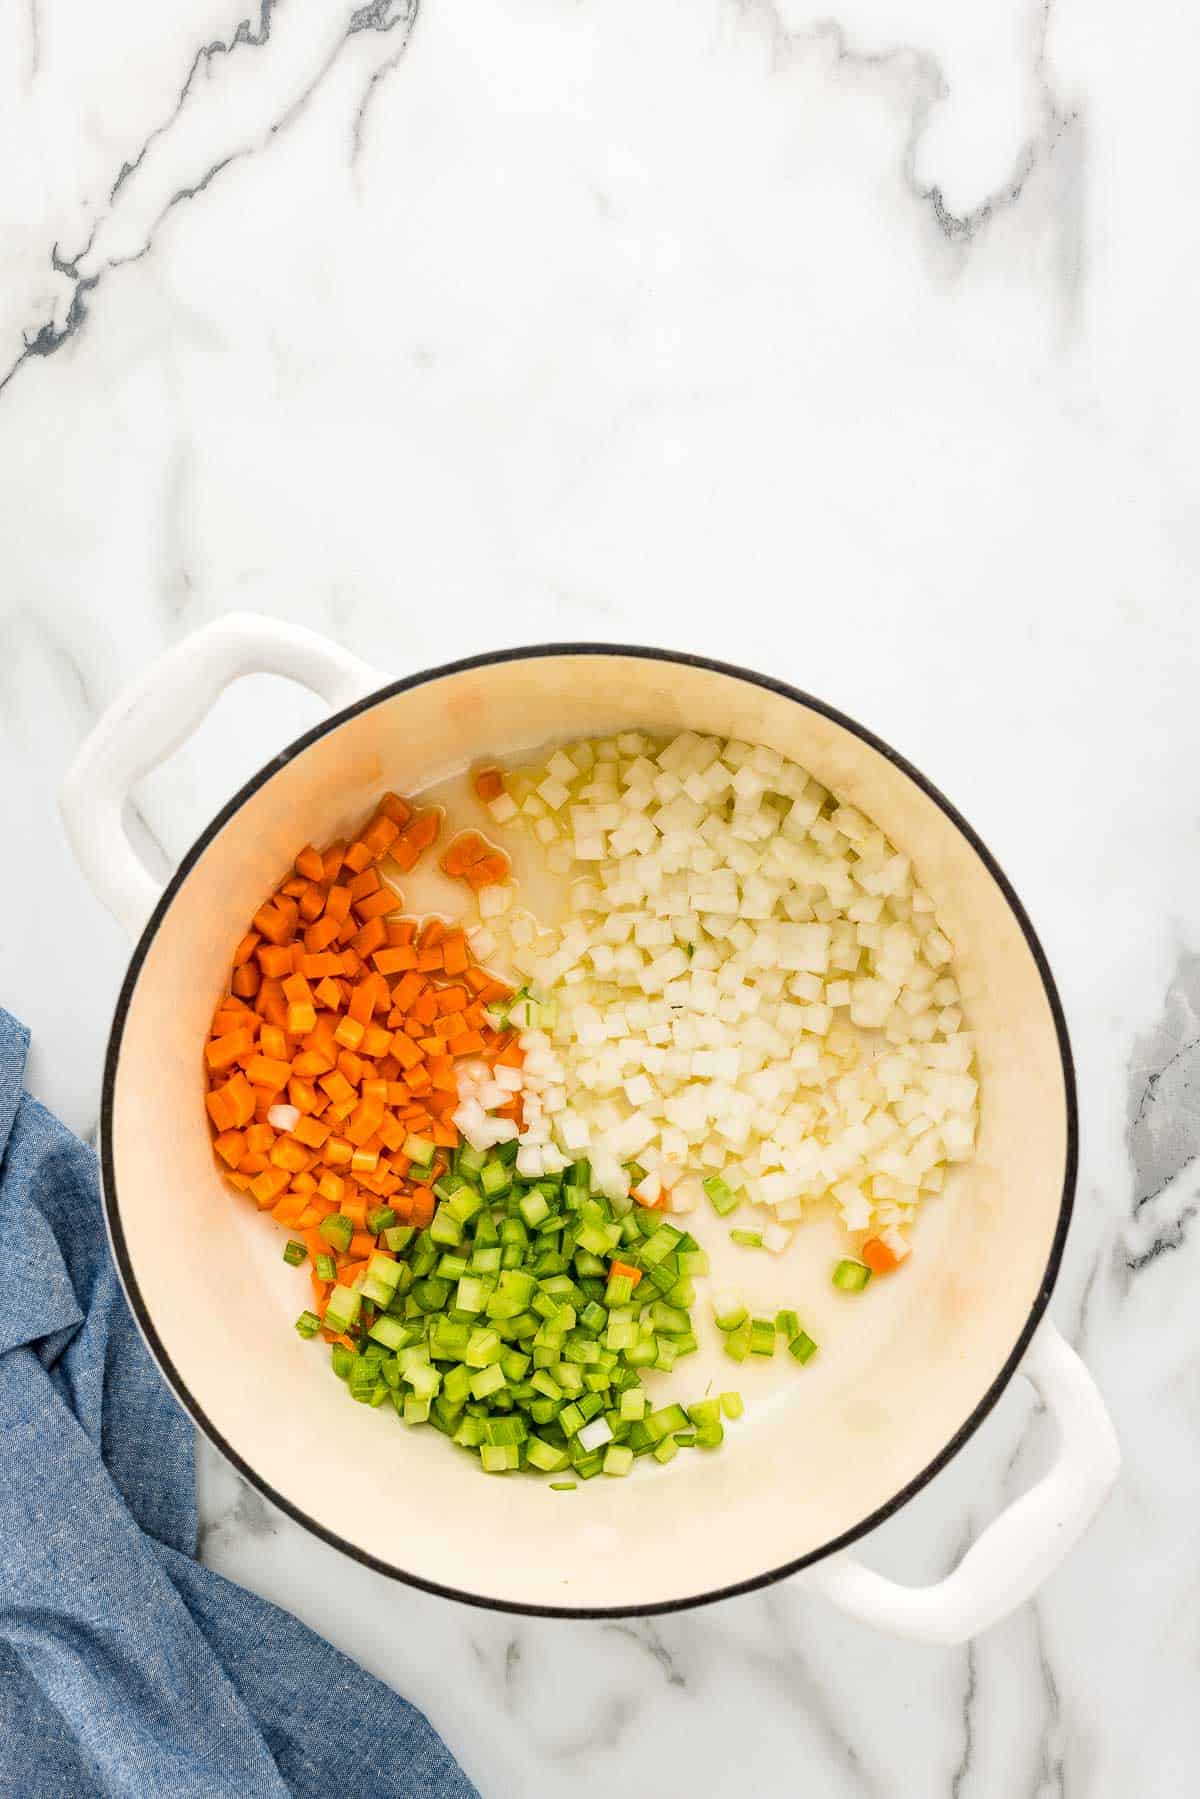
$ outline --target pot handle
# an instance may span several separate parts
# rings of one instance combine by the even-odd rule
[[[807,1589],[819,1591],[839,1609],[880,1630],[908,1640],[943,1645],[963,1644],[1002,1619],[1033,1595],[1076,1544],[1117,1478],[1120,1460],[1119,1444],[1100,1394],[1083,1362],[1046,1318],[1042,1321],[1018,1369],[1033,1384],[1046,1404],[1058,1432],[1057,1452],[1051,1469],[986,1528],[950,1575],[932,1586],[917,1588],[897,1583],[864,1566],[848,1554],[835,1555],[796,1577]]]
[[[123,825],[123,807],[134,782],[165,759],[198,727],[226,686],[244,674],[271,673],[290,678],[314,691],[336,712],[386,683],[387,677],[331,641],[303,627],[253,613],[230,613],[199,629],[165,653],[113,702],[80,748],[60,790],[60,808],[70,845],[92,889],[134,940],[139,937],[163,891],[134,850]]]

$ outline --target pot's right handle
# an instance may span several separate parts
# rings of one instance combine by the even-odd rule
[[[1098,1390],[1085,1365],[1047,1319],[1042,1321],[1019,1367],[1041,1394],[1058,1432],[1057,1454],[1050,1471],[988,1526],[949,1576],[928,1588],[912,1588],[885,1578],[846,1554],[834,1556],[797,1576],[806,1588],[818,1590],[843,1611],[883,1631],[910,1640],[945,1645],[965,1643],[1028,1600],[1065,1557],[1092,1519],[1118,1476],[1120,1456],[1116,1435]]]
[[[231,612],[190,635],[150,666],[108,709],[79,750],[61,789],[60,807],[69,840],[83,872],[100,899],[135,940],[140,935],[163,891],[136,854],[123,825],[123,806],[134,783],[174,751],[200,724],[224,688],[238,677],[253,673],[272,673],[292,679],[314,691],[336,712],[385,684],[389,678],[330,641],[305,628],[257,614]]]

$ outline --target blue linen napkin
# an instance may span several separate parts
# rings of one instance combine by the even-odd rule
[[[198,1564],[193,1427],[166,1388],[139,1337],[117,1280],[102,1225],[95,1156],[21,1088],[29,1033],[0,1008],[0,1794],[5,1799],[66,1799],[95,1794],[133,1799],[331,1798],[477,1799],[476,1791],[420,1713],[289,1615]]]

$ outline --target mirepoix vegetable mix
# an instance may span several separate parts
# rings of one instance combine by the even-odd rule
[[[285,1231],[282,1261],[312,1283],[296,1331],[322,1340],[352,1399],[444,1433],[490,1473],[542,1472],[555,1490],[722,1442],[724,1423],[744,1410],[736,1391],[680,1404],[667,1377],[712,1332],[734,1362],[802,1370],[819,1348],[769,1274],[809,1207],[835,1206],[850,1250],[828,1273],[830,1304],[856,1306],[870,1281],[902,1266],[917,1208],[973,1146],[977,1092],[948,941],[906,860],[871,823],[771,751],[685,733],[664,746],[639,733],[566,746],[537,769],[477,768],[465,810],[500,831],[526,830],[565,901],[553,925],[520,908],[509,855],[470,822],[452,831],[437,866],[463,889],[463,918],[407,915],[396,884],[444,835],[445,811],[386,794],[358,837],[302,851],[237,946],[205,1048],[206,1102],[218,1163],[229,1182]],[[755,1295],[709,1284],[706,1253],[677,1216],[698,1210],[743,1254]],[[732,1217],[745,1203],[766,1209],[749,1227]]]

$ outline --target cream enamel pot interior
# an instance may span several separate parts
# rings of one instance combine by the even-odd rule
[[[1075,1178],[1075,1106],[1068,1040],[1052,980],[1028,919],[994,862],[947,802],[897,755],[852,721],[773,680],[677,654],[602,646],[557,646],[497,653],[395,682],[309,632],[263,618],[233,614],[178,645],[108,712],[80,753],[63,790],[63,813],[74,850],[94,889],[137,941],[110,1038],[100,1127],[105,1203],[114,1257],[147,1343],[184,1408],[254,1486],[308,1528],[374,1568],[449,1596],[508,1610],[612,1617],[689,1606],[791,1575],[875,1626],[915,1640],[961,1642],[1029,1597],[1079,1536],[1115,1478],[1119,1451],[1091,1377],[1043,1316],[1063,1246]],[[983,1101],[978,1157],[928,1209],[904,1275],[848,1302],[828,1286],[833,1226],[814,1221],[773,1268],[823,1346],[814,1364],[756,1387],[757,1370],[701,1361],[687,1390],[702,1393],[709,1376],[745,1391],[749,1409],[719,1454],[691,1454],[624,1481],[599,1479],[564,1497],[534,1479],[489,1480],[433,1431],[411,1430],[354,1403],[292,1328],[300,1285],[281,1264],[278,1234],[236,1201],[214,1170],[200,1088],[200,1045],[243,925],[303,842],[337,836],[387,787],[416,792],[485,754],[510,755],[562,738],[637,726],[666,734],[685,727],[764,743],[797,761],[875,820],[912,858],[957,946],[970,1023],[977,1034]],[[138,861],[122,829],[121,807],[133,782],[184,740],[230,680],[258,670],[292,677],[324,697],[333,716],[283,751],[218,814],[162,892]],[[947,1580],[921,1590],[886,1581],[847,1555],[847,1545],[910,1498],[974,1431],[1017,1370],[1037,1386],[1059,1430],[1056,1459],[1042,1480],[989,1525]],[[695,1224],[715,1257],[717,1219]]]

